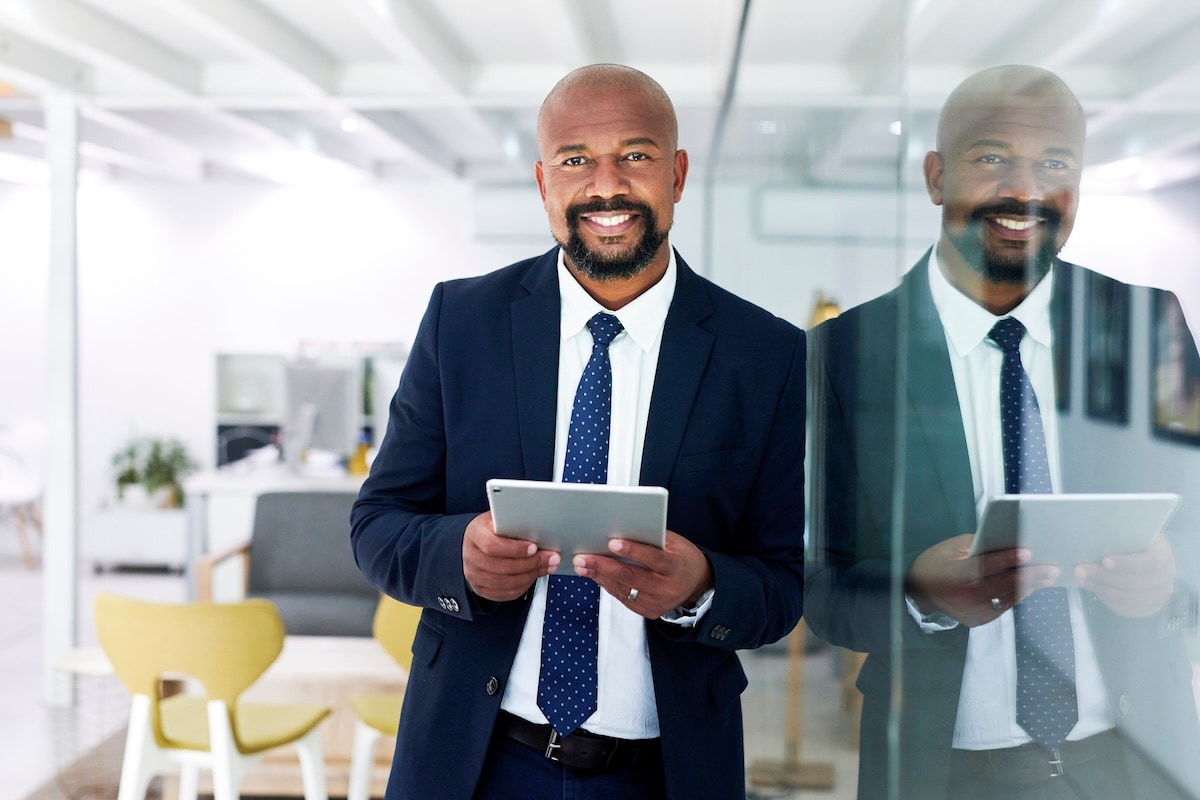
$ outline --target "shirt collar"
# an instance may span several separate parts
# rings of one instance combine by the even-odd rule
[[[602,311],[617,316],[628,335],[644,351],[651,351],[659,340],[675,290],[677,271],[674,249],[670,248],[667,270],[659,281],[619,310],[609,311],[588,294],[566,267],[564,254],[561,247],[558,252],[558,277],[561,301],[560,337],[564,342],[583,331],[588,320],[597,313]]]
[[[1038,343],[1049,348],[1052,342],[1050,310],[1054,276],[1053,269],[1026,297],[1020,304],[1009,313],[999,316],[994,315],[952,286],[940,266],[940,257],[935,244],[928,263],[930,286],[934,304],[948,338],[957,356],[963,357],[986,338],[992,327],[999,319],[1009,316],[1016,318],[1024,325],[1029,336]]]

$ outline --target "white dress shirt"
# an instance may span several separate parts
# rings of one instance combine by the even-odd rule
[[[666,316],[675,290],[677,267],[673,250],[665,274],[658,283],[614,313],[625,327],[609,346],[613,382],[608,484],[638,485],[648,415]],[[606,592],[600,591],[597,710],[583,725],[589,732],[628,739],[651,738],[659,736],[657,710],[649,662],[644,618],[632,612]],[[605,309],[581,287],[565,266],[560,249],[558,271],[561,302],[561,332],[556,423],[554,480],[561,481],[575,390],[592,351],[592,338],[586,327],[587,320]],[[539,724],[548,722],[536,703],[548,578],[536,580],[531,605],[501,706],[504,710]]]
[[[945,332],[966,438],[978,516],[990,496],[1004,493],[1003,458],[1000,418],[999,384],[1003,353],[986,336],[998,318],[950,285],[944,274],[935,248],[928,265],[933,300]],[[978,750],[1014,747],[1031,741],[1016,721],[1016,667],[1014,616],[1011,608],[991,623],[971,628],[953,741],[954,748]],[[1028,330],[1020,346],[1022,361],[1039,401],[1045,433],[1052,483],[1056,492],[1061,490],[1061,467],[1057,430],[1050,308],[1054,273],[1049,274],[1008,316],[1016,317]],[[1077,589],[1068,591],[1075,655],[1079,721],[1067,739],[1078,740],[1111,728],[1115,725]]]

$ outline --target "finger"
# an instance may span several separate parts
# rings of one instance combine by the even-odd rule
[[[1030,594],[1041,589],[1053,587],[1058,584],[1063,572],[1057,565],[1034,565],[1021,568],[1015,571],[1015,589],[1014,604],[1021,601]]]
[[[572,563],[577,575],[592,579],[604,590],[635,612],[641,613],[654,603],[657,593],[657,576],[650,569],[621,561],[610,556],[594,555],[576,555]]]
[[[667,560],[663,550],[655,546],[631,540],[616,538],[610,540],[608,544],[610,552],[625,559],[629,559],[656,571],[665,571]]]
[[[975,557],[979,574],[981,578],[1013,570],[1027,563],[1031,556],[1031,552],[1026,548],[1014,548],[1010,549],[987,552]]]
[[[522,539],[512,539],[494,534],[474,538],[474,542],[480,551],[493,558],[518,559],[532,557],[537,551],[537,544],[531,541]]]

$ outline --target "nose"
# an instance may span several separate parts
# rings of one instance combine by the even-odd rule
[[[1017,159],[1010,164],[1003,181],[1001,188],[1001,195],[1015,200],[1022,203],[1043,199],[1045,194],[1044,185],[1038,172],[1035,162],[1029,159]]]
[[[611,158],[601,158],[596,160],[592,172],[591,181],[587,188],[589,196],[607,199],[628,193],[630,189],[628,180],[622,173],[619,160]]]

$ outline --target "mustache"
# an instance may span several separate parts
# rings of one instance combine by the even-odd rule
[[[631,212],[647,217],[652,215],[652,210],[648,205],[625,199],[615,199],[605,200],[598,199],[584,203],[576,204],[569,207],[566,212],[567,221],[572,226],[578,223],[579,218],[584,214],[595,213]]]
[[[987,216],[1029,216],[1042,218],[1052,225],[1059,225],[1062,220],[1062,213],[1056,209],[1036,202],[1020,203],[1014,200],[1009,200],[978,207],[971,212],[970,219],[975,222],[982,222]]]

